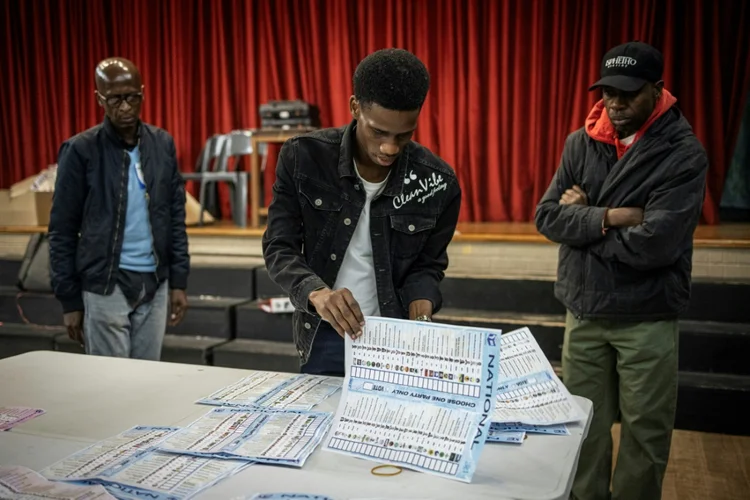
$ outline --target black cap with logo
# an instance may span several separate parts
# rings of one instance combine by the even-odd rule
[[[655,48],[643,42],[634,41],[620,45],[609,50],[605,55],[601,64],[601,78],[588,89],[593,90],[602,87],[611,87],[628,92],[633,92],[640,89],[648,82],[655,83],[661,80],[664,66],[662,54]]]

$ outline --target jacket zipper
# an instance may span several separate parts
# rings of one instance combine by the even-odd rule
[[[147,208],[147,216],[150,234],[151,236],[151,245],[152,253],[154,257],[156,265],[156,269],[154,272],[155,277],[158,283],[158,276],[159,258],[157,253],[155,249],[154,236],[153,229],[151,221],[150,202],[150,196],[147,190],[148,189],[144,189]],[[145,180],[145,174],[144,176],[144,182]]]
[[[110,286],[114,265],[116,247],[119,236],[120,225],[122,209],[123,192],[125,176],[127,171],[126,168],[127,151],[123,150],[123,154],[121,168],[121,180],[118,205],[116,225],[112,249],[112,260],[111,258],[107,282],[107,289]]]

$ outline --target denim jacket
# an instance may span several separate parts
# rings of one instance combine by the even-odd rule
[[[263,253],[270,276],[289,296],[294,307],[293,334],[302,364],[306,363],[321,319],[308,301],[310,292],[325,287],[333,287],[365,202],[365,191],[354,169],[353,160],[356,120],[345,127],[319,130],[289,140],[282,147],[277,165],[273,200],[269,207],[267,228],[263,237]],[[461,192],[455,173],[449,165],[421,145],[411,142],[403,150],[389,177],[382,195],[371,202],[370,228],[380,314],[385,317],[406,318],[410,302],[420,299],[429,299],[437,313],[442,303],[439,285],[448,264],[447,247],[453,237],[460,210]]]

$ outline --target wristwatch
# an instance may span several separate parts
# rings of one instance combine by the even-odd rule
[[[427,322],[431,322],[432,321],[430,316],[424,315],[422,315],[415,318],[415,321]]]

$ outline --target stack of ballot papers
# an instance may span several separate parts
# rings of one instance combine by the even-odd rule
[[[80,485],[54,482],[48,480],[36,472],[24,467],[14,466],[0,466],[0,498],[7,500],[29,500],[34,499],[57,500],[112,500],[116,499],[111,495],[100,485]]]
[[[273,373],[259,372],[246,377],[231,385],[221,389],[208,396],[197,401],[200,404],[219,406],[244,407],[260,407],[274,409],[303,410],[309,410],[336,392],[341,389],[342,382],[341,378],[311,375],[299,375],[283,373]]]
[[[249,465],[247,461],[213,460],[191,456],[169,454],[158,451],[159,443],[180,429],[171,427],[136,426],[118,435],[95,444],[60,461],[41,471],[41,475],[50,480],[77,484],[100,485],[118,499],[148,498],[162,500],[191,497],[221,480],[238,472]]]
[[[160,451],[177,454],[183,454],[207,458],[235,459],[253,462],[301,467],[312,452],[321,441],[330,427],[331,413],[289,410],[279,411],[260,408],[225,408],[214,409],[185,428],[166,438],[159,446]]]
[[[49,486],[62,481],[68,489],[74,485],[90,487],[81,491],[97,499],[91,492],[107,495],[100,498],[171,500],[189,498],[224,479],[255,463],[302,467],[309,456],[320,443],[330,427],[332,414],[324,412],[314,412],[309,410],[341,388],[341,380],[330,377],[273,373],[255,373],[197,402],[215,407],[187,427],[136,426],[118,435],[94,444],[44,469],[38,479]],[[14,477],[27,478],[14,470]]]
[[[536,434],[570,435],[565,424],[579,422],[585,420],[586,416],[558,377],[529,329],[525,327],[503,334],[500,338],[500,360],[498,373],[499,377],[496,406],[492,418],[493,424],[487,441],[522,444],[527,433]]]
[[[474,473],[490,427],[490,417],[495,406],[501,331],[373,317],[366,317],[363,335],[355,340],[346,337],[345,357],[346,377],[340,402],[325,449],[330,451],[407,468],[469,483]]]
[[[45,413],[45,410],[40,409],[21,407],[0,407],[0,431],[7,431],[27,421],[37,417]]]

